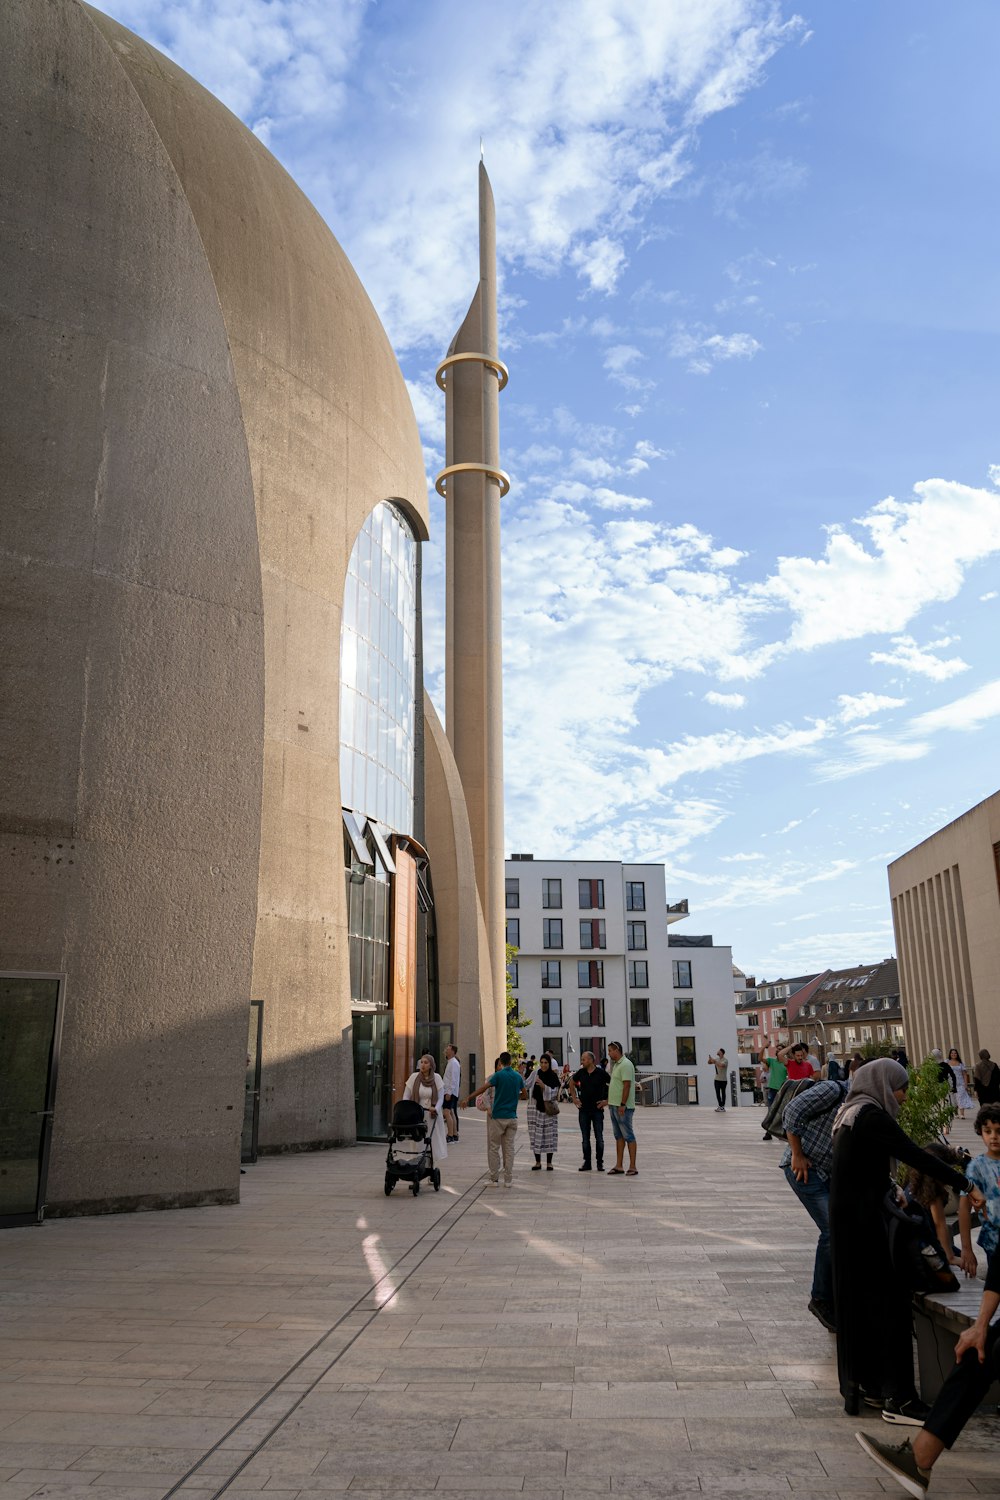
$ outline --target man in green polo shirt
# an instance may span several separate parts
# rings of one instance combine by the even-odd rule
[[[780,1054],[776,1053],[774,1055],[766,1056],[764,1060],[767,1067],[767,1098],[766,1109],[769,1110],[788,1076],[788,1071],[784,1062],[780,1060]],[[773,1139],[770,1133],[765,1133],[763,1140],[768,1141]]]
[[[620,1043],[612,1041],[609,1045],[609,1056],[612,1066],[607,1106],[611,1121],[616,1147],[616,1164],[607,1175],[637,1175],[636,1160],[636,1140],[633,1128],[633,1120],[636,1098],[636,1078],[634,1064],[624,1053]],[[629,1167],[626,1173],[623,1167],[624,1151],[627,1144],[629,1155]]]

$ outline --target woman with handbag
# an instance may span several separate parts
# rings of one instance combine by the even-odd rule
[[[437,1073],[435,1060],[431,1054],[424,1054],[418,1061],[416,1071],[410,1075],[404,1087],[403,1098],[419,1103],[423,1109],[435,1165],[439,1165],[448,1156],[443,1110],[444,1086],[442,1076]]]
[[[534,1171],[541,1171],[541,1155],[545,1152],[547,1170],[553,1171],[553,1157],[558,1147],[558,1096],[560,1084],[559,1074],[548,1055],[544,1053],[539,1060],[537,1069],[530,1075],[526,1083],[529,1096],[527,1115],[530,1145],[535,1157]]]
[[[893,1267],[883,1206],[897,1160],[904,1162],[934,1180],[966,1193],[971,1187],[964,1175],[917,1146],[895,1122],[910,1081],[906,1069],[889,1058],[881,1058],[861,1066],[852,1076],[850,1093],[834,1119],[830,1207],[830,1225],[840,1386],[848,1414],[857,1414],[860,1401],[882,1411],[883,1419],[892,1424],[921,1425],[929,1409],[918,1397],[914,1386],[911,1332],[911,1289]]]

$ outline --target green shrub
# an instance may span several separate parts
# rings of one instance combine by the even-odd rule
[[[519,950],[514,945],[506,944],[506,1004],[507,1034],[506,1049],[511,1054],[512,1060],[516,1061],[525,1056],[526,1050],[519,1029],[532,1025],[531,1019],[520,1017],[517,1010],[517,1003],[510,980],[509,966],[516,957]]]
[[[957,1113],[949,1100],[949,1085],[939,1077],[939,1062],[929,1055],[920,1064],[909,1068],[910,1084],[898,1118],[901,1127],[919,1146],[925,1146],[938,1139]]]

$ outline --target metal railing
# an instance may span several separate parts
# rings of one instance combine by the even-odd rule
[[[653,1072],[637,1075],[637,1102],[639,1106],[650,1107],[664,1105],[698,1105],[698,1076],[678,1073]]]

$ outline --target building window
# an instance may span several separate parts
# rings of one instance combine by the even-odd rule
[[[630,1006],[631,1026],[636,1027],[650,1027],[649,997],[630,996]]]
[[[542,1045],[543,1051],[548,1052],[557,1063],[561,1064],[563,1061],[563,1039],[561,1035],[549,1036],[543,1034],[542,1041]]]
[[[578,1000],[578,1022],[580,1027],[604,1026],[604,1000],[602,996],[597,996],[586,999]]]
[[[626,922],[627,949],[642,951],[647,948],[646,937],[646,923],[642,921]]]
[[[519,878],[505,878],[505,902],[507,910],[515,910],[519,908]]]
[[[652,1058],[651,1037],[638,1037],[633,1039],[632,1046],[630,1050],[630,1058],[636,1066],[652,1067]]]
[[[895,1040],[899,1041],[903,1041],[904,1037],[904,1027],[900,1024],[894,1024],[892,1027],[892,1033]]]
[[[626,882],[626,908],[630,911],[642,911],[646,910],[645,897],[645,882],[637,881]]]
[[[605,1055],[606,1040],[603,1035],[592,1035],[586,1036],[581,1034],[579,1039],[580,1055],[587,1051],[592,1052],[598,1064]]]
[[[672,965],[673,988],[692,988],[692,981],[691,962],[686,960],[673,960]]]
[[[831,1029],[830,1036],[832,1044],[838,1047],[842,1044],[842,1035],[840,1029]]]
[[[578,884],[579,910],[605,909],[604,880],[579,879]]]
[[[400,833],[412,833],[414,825],[415,747],[417,707],[417,540],[399,508],[388,501],[376,505],[360,529],[351,554],[345,583],[340,642],[341,685],[340,702],[340,771],[342,804]]]
[[[515,989],[519,987],[518,964],[518,960],[512,960],[507,966],[507,970],[510,980],[511,986]]]
[[[787,1026],[787,1013],[786,1009],[772,1011],[772,1026],[780,1028]]]
[[[886,1041],[886,1029],[885,1025],[881,1024],[876,1027],[877,1035],[879,1041]]]
[[[561,918],[544,918],[543,923],[543,949],[561,949],[563,945],[563,924]]]
[[[542,903],[543,909],[562,909],[562,883],[560,878],[542,878]]]
[[[506,936],[505,940],[507,945],[516,948],[520,948],[519,927],[519,918],[506,918],[505,930]]]
[[[542,1026],[553,1026],[562,1027],[561,1002],[561,997],[543,997],[542,1004]]]
[[[542,960],[541,965],[541,989],[561,988],[561,960]]]
[[[604,964],[602,960],[578,960],[578,988],[604,988]]]
[[[677,1037],[676,1042],[676,1049],[677,1065],[682,1066],[695,1065],[697,1058],[695,1037]]]
[[[691,1027],[695,1026],[693,999],[684,998],[682,999],[674,998],[674,1024],[678,1027]]]
[[[863,1042],[872,1042],[872,1026],[862,1026],[861,1033]]]
[[[643,988],[649,988],[648,969],[648,960],[628,960],[628,987]]]
[[[587,949],[606,949],[606,926],[605,919],[581,919],[579,923],[579,933],[580,947]]]
[[[748,1029],[755,1030],[759,1027],[759,1021],[757,1013],[746,1013],[743,1018],[743,1023]]]

